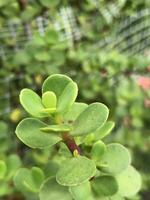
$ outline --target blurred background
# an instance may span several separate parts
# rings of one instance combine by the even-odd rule
[[[79,89],[78,101],[84,101],[88,103],[96,101],[105,103],[110,108],[110,119],[116,123],[111,136],[106,139],[106,142],[112,141],[119,142],[123,144],[130,149],[132,156],[134,166],[140,171],[143,181],[142,189],[136,200],[150,200],[150,0],[140,0],[136,1],[128,0],[85,0],[83,1],[75,0],[0,0],[0,158],[6,159],[18,154],[24,165],[43,164],[47,162],[50,154],[46,151],[33,151],[21,144],[15,136],[15,128],[17,124],[26,114],[20,106],[18,96],[21,89],[25,87],[31,88],[40,93],[40,88],[43,81],[48,75],[55,73],[62,73],[68,75],[79,84]],[[0,180],[0,200],[3,196],[15,193],[12,185],[4,185]]]

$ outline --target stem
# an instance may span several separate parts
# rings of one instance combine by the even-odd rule
[[[75,150],[77,151],[78,155],[81,155],[81,152],[79,147],[76,143],[73,137],[68,134],[69,133],[65,133],[61,135],[63,136],[62,137],[64,142],[67,146],[71,153],[74,154]]]

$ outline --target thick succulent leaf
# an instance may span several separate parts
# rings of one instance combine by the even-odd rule
[[[117,194],[118,189],[118,185],[116,180],[113,176],[103,175],[105,176],[100,176],[92,181],[92,187],[94,191],[97,195],[98,196],[111,196],[115,194],[116,192]]]
[[[56,179],[59,184],[66,186],[75,186],[83,183],[87,181],[94,176],[96,172],[96,168],[95,163],[91,160],[87,158],[82,156],[79,156],[74,158],[68,159],[61,164],[59,169],[56,175]]]
[[[26,191],[35,193],[39,192],[39,190],[44,180],[44,175],[41,169],[36,167],[34,167],[30,170],[25,168],[20,168],[14,177],[14,183],[17,189],[23,192],[27,192]]]
[[[45,92],[42,96],[42,101],[43,105],[47,108],[56,108],[57,102],[57,98],[54,92],[50,91]]]
[[[58,163],[57,163],[53,161],[49,160],[49,162],[45,165],[44,172],[45,176],[51,178],[49,177],[53,177],[56,176],[57,170],[58,172],[59,167]]]
[[[102,127],[98,128],[94,134],[94,138],[96,141],[101,139],[105,137],[109,134],[110,134],[111,130],[114,128],[115,124],[114,122],[110,121],[109,121],[105,123]]]
[[[77,96],[78,90],[77,84],[74,82],[70,82],[65,88],[60,96],[58,100],[57,108],[57,112],[62,113],[66,113],[70,108],[73,104]]]
[[[20,167],[21,165],[21,161],[19,157],[20,156],[18,156],[14,154],[13,154],[9,156],[8,156],[6,160],[7,169],[6,178],[8,180],[12,178],[16,172]]]
[[[50,134],[48,134],[40,130],[40,128],[43,128],[47,126],[46,124],[37,119],[31,118],[27,118],[23,120],[18,124],[18,125],[16,129],[16,134],[17,136],[23,143],[32,148],[44,148],[53,146],[55,144],[61,140],[61,138],[53,132]]]
[[[93,198],[91,189],[90,182],[88,181],[84,183],[77,186],[73,186],[69,188],[69,190],[74,200],[94,200],[94,198]]]
[[[72,83],[72,79],[71,79],[68,77],[64,75],[59,74],[55,74],[50,76],[44,81],[42,88],[42,93],[44,93],[48,91],[51,91],[55,93],[57,97],[58,100],[59,98],[62,94],[62,93],[66,87],[71,81]]]
[[[103,104],[99,103],[94,103],[90,105],[78,116],[73,125],[73,130],[71,132],[72,135],[75,136],[86,135],[91,133],[92,132],[96,131],[97,128],[102,126],[106,121],[108,117],[109,111],[107,107]]]
[[[57,74],[49,76],[46,80],[45,80],[43,84],[42,91],[44,93],[48,91],[51,91],[55,93],[58,101],[57,106],[57,111],[60,112],[67,112],[70,107],[71,107],[75,100],[77,95],[78,90],[77,85],[76,83],[72,81],[73,80],[68,77],[64,75]]]
[[[46,109],[42,109],[40,113],[41,114],[46,115],[44,116],[49,116],[55,112],[56,110],[56,108],[44,108]]]
[[[31,176],[35,186],[37,189],[38,191],[45,178],[45,176],[43,172],[40,168],[36,167],[32,167],[31,172]]]
[[[104,153],[106,152],[106,146],[103,142],[99,140],[100,141],[95,142],[93,146],[92,145],[91,155],[92,159],[96,160],[94,161],[99,161]]]
[[[30,114],[35,117],[41,118],[47,116],[47,114],[41,112],[44,108],[44,106],[43,106],[41,98],[33,91],[29,89],[23,89],[20,94],[20,101],[25,110]]]
[[[116,174],[120,173],[126,169],[127,169],[131,162],[131,159],[129,151],[123,146],[121,144],[113,143],[108,145],[107,144],[107,149],[105,153],[103,155],[100,161],[103,167],[102,168],[103,171],[112,174]]]
[[[4,161],[2,160],[0,160],[0,179],[3,179],[5,176],[7,169],[7,167]]]
[[[44,132],[51,132],[49,133],[56,132],[67,132],[71,130],[71,126],[69,125],[62,124],[58,125],[50,125],[39,129]]]
[[[43,184],[40,190],[39,196],[40,198],[40,200],[72,200],[72,198],[68,190],[68,187],[63,186],[58,184],[55,179],[56,178],[51,178],[47,180],[43,183]]]
[[[1,181],[0,184],[0,199],[3,200],[4,198],[2,197],[7,196],[10,194],[12,194],[13,190],[12,192],[12,187],[10,187],[10,186],[7,182],[3,181]]]
[[[71,122],[75,121],[77,117],[78,117],[80,113],[84,111],[88,106],[87,104],[83,103],[75,102],[70,109],[69,112],[68,112],[63,116],[65,121],[67,121]]]
[[[140,189],[141,187],[141,177],[140,175],[134,167],[130,166],[127,169],[120,174],[119,173],[116,177],[119,187],[119,194],[122,196],[127,197],[131,197],[135,195]]]

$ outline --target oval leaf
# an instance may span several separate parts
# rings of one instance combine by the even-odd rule
[[[3,179],[5,176],[7,169],[7,167],[4,161],[2,160],[0,160],[0,179]]]
[[[40,128],[41,131],[46,132],[51,132],[49,133],[54,132],[67,132],[71,130],[71,127],[69,125],[61,124],[59,125],[52,125],[44,127],[45,128]]]
[[[120,144],[115,143],[107,145],[107,149],[105,153],[103,155],[101,161],[100,161],[102,165],[105,165],[102,168],[103,171],[112,174],[116,174],[120,173],[126,169],[130,165],[131,161],[131,159],[129,151],[123,146]]]
[[[64,115],[64,119],[65,121],[69,121],[70,122],[71,121],[72,122],[76,120],[76,119],[80,114],[82,112],[88,107],[88,105],[84,103],[75,102],[70,109],[69,112],[68,112]]]
[[[89,180],[88,182],[86,182],[77,186],[70,187],[69,190],[74,200],[85,200],[83,199],[88,200],[94,200],[94,197],[93,199],[91,188]]]
[[[117,179],[119,187],[119,194],[122,196],[127,197],[131,197],[133,196],[140,190],[141,186],[141,177],[139,173],[138,173],[136,169],[131,166],[129,166],[126,170],[121,173],[122,174],[117,175],[116,179]]]
[[[16,134],[17,136],[23,143],[32,148],[44,148],[53,146],[55,144],[61,140],[61,138],[57,135],[52,133],[50,134],[45,133],[39,129],[42,128],[43,128],[47,125],[39,120],[32,118],[27,118],[23,120],[18,124],[18,125],[16,129]]]
[[[58,101],[57,107],[57,111],[60,112],[66,112],[71,107],[75,100],[77,95],[78,90],[77,86],[78,85],[74,82],[68,77],[64,75],[59,74],[55,74],[50,76],[45,80],[43,84],[42,91],[44,93],[48,91],[51,91],[55,93]]]
[[[64,75],[59,74],[55,74],[50,76],[44,81],[42,88],[42,93],[44,93],[48,91],[50,91],[54,92],[57,98],[58,100],[59,98],[67,85],[71,82],[73,82],[71,81],[73,80],[68,77]]]
[[[36,193],[39,192],[40,187],[44,180],[44,175],[41,169],[36,167],[34,167],[30,170],[25,168],[20,168],[14,177],[14,183],[17,189],[21,191],[26,192],[24,191],[32,192]]]
[[[91,153],[92,159],[94,159],[96,161],[100,160],[100,159],[102,156],[106,151],[106,146],[102,141],[98,141],[95,143],[94,144],[92,147]]]
[[[94,138],[96,141],[101,139],[107,136],[111,131],[114,127],[115,125],[115,123],[111,121],[109,121],[105,123],[102,127],[98,128],[98,130],[96,130],[95,134],[94,132]]]
[[[47,91],[49,92],[45,92],[42,96],[42,101],[43,105],[47,108],[56,108],[57,100],[55,93],[51,91]]]
[[[102,176],[101,176],[97,178],[92,181],[92,187],[95,192],[97,195],[98,196],[103,196],[101,195],[107,196],[111,196],[115,194],[116,192],[117,194],[118,189],[118,185],[116,179],[114,177],[106,175]]]
[[[43,183],[42,187],[41,187],[39,195],[40,199],[41,200],[72,200],[72,198],[69,192],[67,187],[60,185],[56,182],[55,178],[51,178],[49,179]]]
[[[78,117],[75,121],[73,125],[73,131],[71,131],[71,135],[75,136],[86,135],[91,133],[92,132],[96,131],[97,128],[102,126],[106,121],[108,117],[109,111],[107,107],[103,104],[99,103],[94,103],[90,105],[89,105]]]
[[[44,109],[44,107],[42,103],[41,98],[33,91],[29,89],[23,89],[20,94],[20,101],[25,110],[30,114],[35,117],[41,118],[47,116],[47,114],[43,113],[40,112]]]
[[[64,112],[62,113],[66,113],[73,104],[77,96],[78,90],[77,84],[76,83],[72,81],[72,82],[69,83],[65,88],[60,96],[58,100],[57,111],[61,113]]]
[[[59,184],[66,186],[74,186],[78,185],[87,181],[95,175],[96,171],[96,167],[94,162],[85,157],[81,156],[78,157],[69,159],[65,161],[60,165],[60,169],[58,171],[56,175],[56,179]]]

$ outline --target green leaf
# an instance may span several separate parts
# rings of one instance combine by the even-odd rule
[[[11,155],[7,157],[9,158],[6,159],[7,171],[6,176],[6,180],[10,180],[14,175],[21,165],[21,161],[19,157],[20,156],[18,156],[14,154]]]
[[[42,96],[42,101],[43,105],[47,108],[56,108],[57,100],[57,98],[54,92],[48,91],[49,92],[45,92]]]
[[[59,142],[60,140],[61,142],[61,138],[53,132],[50,134],[45,133],[39,129],[46,127],[44,126],[48,126],[46,124],[37,119],[31,118],[27,118],[23,120],[18,124],[18,125],[16,129],[16,134],[17,136],[23,143],[32,148],[43,148],[50,147]]]
[[[72,121],[72,122],[76,120],[76,119],[80,114],[82,112],[88,107],[88,105],[84,103],[81,103],[75,102],[70,109],[69,112],[68,112],[63,116],[65,121],[70,121],[68,122]]]
[[[50,91],[54,92],[57,98],[57,101],[61,95],[63,92],[63,91],[70,82],[73,82],[72,79],[71,79],[68,77],[64,75],[59,74],[55,74],[50,76],[44,81],[42,88],[42,93],[44,93],[48,91]]]
[[[83,183],[87,181],[95,175],[96,171],[96,167],[93,161],[87,158],[82,156],[79,156],[74,158],[68,159],[61,164],[59,169],[56,175],[56,179],[59,184],[66,186],[75,186]]]
[[[102,127],[98,128],[94,134],[95,141],[99,140],[105,137],[109,134],[110,134],[111,130],[114,128],[115,124],[114,122],[110,121],[109,121],[105,123]]]
[[[58,113],[59,112],[66,112],[71,107],[75,100],[77,95],[77,91],[78,91],[76,83],[72,81],[73,80],[68,77],[64,75],[56,74],[48,77],[44,82],[42,88],[42,93],[44,93],[48,91],[51,91],[55,93],[58,101],[57,106]]]
[[[86,182],[77,186],[70,187],[69,190],[74,200],[94,200],[93,196],[92,198],[92,193],[91,188],[89,180],[88,182]]]
[[[97,141],[97,143],[96,141],[92,147],[91,154],[92,159],[96,160],[94,161],[99,161],[102,156],[106,151],[106,145],[101,141]]]
[[[3,197],[12,193],[12,189],[8,183],[4,181],[3,181],[1,182],[0,183],[0,198],[3,199]]]
[[[120,174],[119,173],[116,177],[119,187],[119,191],[118,193],[122,196],[127,197],[131,197],[135,195],[140,190],[141,186],[142,183],[140,174],[137,171],[134,167],[130,166],[127,169]]]
[[[39,196],[40,198],[40,200],[72,200],[72,198],[68,190],[68,187],[63,186],[58,184],[55,179],[56,178],[51,178],[47,180],[43,183],[43,184],[40,190]]]
[[[103,104],[99,103],[95,103],[91,104],[78,116],[73,125],[73,131],[71,131],[71,135],[75,136],[86,135],[91,133],[92,132],[96,131],[97,128],[102,126],[106,121],[108,117],[109,111],[107,107]]]
[[[59,166],[56,162],[49,160],[49,161],[46,165],[44,169],[45,176],[50,178],[51,177],[57,176],[56,175],[56,174],[59,168]]]
[[[41,112],[44,108],[43,104],[42,103],[41,99],[36,93],[29,89],[23,89],[20,94],[20,101],[25,110],[33,116],[36,117],[40,118],[43,117],[47,116],[46,114]]]
[[[125,147],[120,144],[114,143],[107,145],[107,151],[104,153],[100,162],[100,164],[105,165],[103,166],[102,167],[102,171],[112,174],[116,174],[120,173],[126,169],[130,165],[131,161],[130,153],[129,152]]]
[[[0,160],[0,179],[3,179],[5,177],[7,169],[7,167],[4,161],[2,160]]]
[[[66,112],[71,107],[75,100],[77,95],[78,90],[77,85],[76,83],[72,81],[72,79],[67,76],[59,74],[55,74],[50,76],[44,81],[42,88],[42,93],[44,93],[48,91],[51,91],[55,93],[58,101],[57,106],[58,111],[61,112]]]
[[[44,132],[51,132],[49,133],[54,132],[67,132],[71,130],[71,127],[69,125],[62,124],[58,125],[50,125],[39,129]]]
[[[57,111],[61,113],[64,112],[62,113],[66,113],[73,104],[77,96],[78,90],[77,84],[74,82],[70,82],[65,88],[62,93],[58,100]]]
[[[46,109],[42,109],[40,113],[41,114],[46,115],[44,116],[49,116],[55,112],[56,110],[56,108],[44,108]]]
[[[115,194],[116,192],[117,194],[118,189],[118,185],[116,180],[113,176],[103,175],[105,176],[100,176],[92,181],[92,187],[95,192],[97,195],[98,196],[111,196]]]
[[[30,170],[25,168],[20,168],[14,177],[14,183],[17,189],[23,192],[29,191],[27,192],[32,192],[36,193],[40,191],[39,190],[44,180],[44,176],[43,172],[40,168],[34,167]]]
[[[45,176],[43,172],[40,168],[36,167],[32,167],[31,172],[32,178],[37,189],[39,189],[45,178]]]

